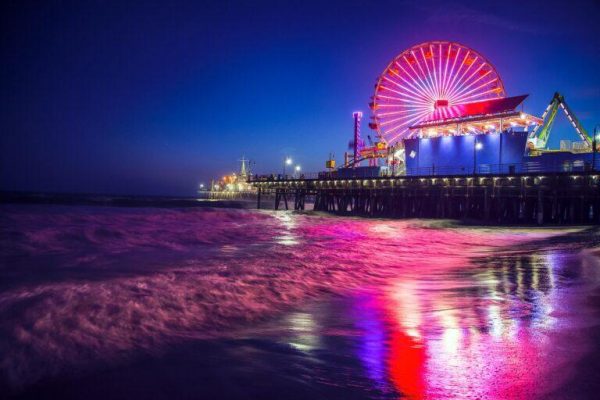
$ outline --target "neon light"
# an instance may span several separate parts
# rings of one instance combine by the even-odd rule
[[[399,77],[416,90],[420,90],[424,92],[424,93],[429,99],[433,99],[434,97],[430,92],[413,79],[413,83],[417,84],[419,86],[418,88],[413,85],[409,82],[403,77],[397,74],[398,78]],[[396,64],[408,75],[408,73],[396,60]]]
[[[461,90],[460,92],[455,95],[459,98],[460,98],[463,92],[466,90],[471,87],[479,81],[484,78],[489,74],[491,73],[491,70],[485,74],[481,76],[476,80],[472,82]],[[490,80],[492,81],[485,82],[483,86],[488,85],[494,82],[494,80]],[[466,93],[468,94],[472,92],[473,91]]]
[[[405,90],[415,95],[416,96],[422,96],[420,97],[415,97],[426,101],[429,99],[426,97],[421,93],[413,92],[415,91],[411,90],[396,82],[387,77],[384,77],[384,79],[394,84],[400,88]]]
[[[373,105],[374,119],[377,123],[376,129],[381,140],[389,144],[397,139],[409,137],[413,132],[409,132],[409,127],[426,119],[436,108],[440,118],[444,119],[453,117],[453,111],[450,107],[468,102],[503,97],[504,89],[502,82],[492,65],[476,52],[456,43],[444,42],[430,42],[415,46],[403,52],[391,61],[377,81]],[[446,134],[453,132],[445,130]]]
[[[427,85],[430,89],[432,96],[435,96],[435,91],[431,83],[427,78],[428,75],[426,74],[421,65],[419,61],[417,56],[415,54],[414,50],[411,49],[410,51],[417,63],[417,65],[424,79],[423,80]],[[419,76],[418,73],[417,76]]]

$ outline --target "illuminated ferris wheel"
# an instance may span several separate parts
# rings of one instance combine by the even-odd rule
[[[489,99],[505,97],[504,86],[494,67],[481,55],[468,47],[452,42],[435,41],[420,44],[406,50],[392,60],[377,80],[373,100],[370,106],[373,111],[373,121],[369,126],[376,130],[380,139],[391,147],[399,141],[410,136],[410,127],[435,115],[442,118],[451,117],[451,107]]]

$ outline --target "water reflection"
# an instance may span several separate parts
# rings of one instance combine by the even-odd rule
[[[325,398],[420,397],[438,398],[459,397],[503,398],[532,397],[582,357],[580,348],[591,335],[573,321],[596,321],[592,311],[580,318],[582,308],[573,303],[588,301],[592,293],[580,283],[599,281],[593,259],[560,252],[599,245],[593,230],[569,235],[565,231],[464,228],[435,222],[375,220],[233,210],[178,211],[174,210],[71,209],[17,208],[0,215],[0,242],[7,251],[0,262],[0,389],[5,381],[13,389],[60,377],[67,383],[79,366],[92,370],[117,368],[170,349],[200,342],[214,353],[209,358],[204,349],[191,358],[204,366],[197,370],[182,363],[182,379],[192,370],[217,393],[236,387],[240,381],[279,383],[267,398],[286,397],[290,385]],[[160,377],[173,375],[172,364],[156,359]],[[242,390],[232,398],[252,397]],[[219,375],[229,379],[208,379],[215,372]],[[204,365],[206,360],[221,360],[214,365]],[[247,350],[238,352],[235,343]]]
[[[281,231],[274,237],[275,243],[288,246],[300,244],[294,230],[297,226],[297,222],[293,215],[288,213],[275,213],[274,216],[280,223],[280,227]]]
[[[304,312],[297,312],[290,314],[287,321],[291,331],[290,339],[288,343],[291,347],[301,351],[311,351],[320,347],[320,328],[314,319],[312,314]]]
[[[357,354],[367,374],[379,388],[390,385],[405,398],[527,398],[541,390],[551,390],[553,381],[540,384],[540,379],[552,376],[550,368],[559,363],[553,351],[553,329],[557,320],[552,312],[561,307],[562,292],[555,287],[555,273],[564,267],[565,255],[553,252],[540,255],[523,255],[479,260],[474,273],[459,275],[436,282],[436,276],[426,276],[410,281],[404,279],[385,288],[359,297],[353,306],[359,321],[357,325],[362,332]],[[562,319],[562,329],[568,327],[569,319]]]

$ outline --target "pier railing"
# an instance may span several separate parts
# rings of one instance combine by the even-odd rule
[[[290,175],[253,175],[249,177],[248,182],[304,180],[335,179],[368,179],[380,177],[416,177],[449,176],[514,175],[521,174],[544,173],[587,172],[600,171],[600,166],[581,161],[569,161],[550,163],[542,163],[533,161],[523,163],[501,164],[480,164],[475,167],[471,166],[431,166],[415,168],[410,168],[400,172],[383,169],[374,174],[374,170],[356,169],[346,169],[342,171],[331,171],[313,172]]]
[[[600,174],[590,165],[584,163],[568,162],[552,166],[529,163],[514,165],[482,165],[475,171],[438,168],[425,168],[409,172],[409,175],[387,175],[357,174],[353,176],[346,171],[341,176],[329,172],[313,174],[303,174],[295,177],[273,176],[253,176],[250,181],[257,190],[257,207],[262,208],[261,201],[266,196],[274,196],[274,202],[269,201],[277,211],[281,205],[286,209],[305,210],[305,204],[313,203],[313,210],[346,215],[407,218],[444,218],[480,221],[487,223],[510,224],[600,224]]]

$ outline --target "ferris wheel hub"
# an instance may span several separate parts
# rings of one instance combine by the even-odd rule
[[[434,104],[434,109],[442,108],[444,107],[448,107],[449,105],[449,104],[448,100],[443,99],[445,100],[439,99],[441,100],[436,100]]]

